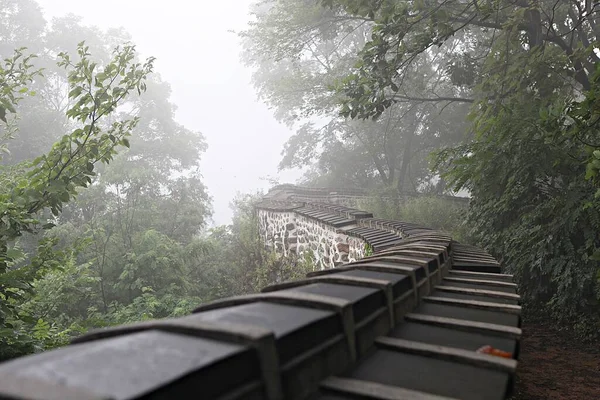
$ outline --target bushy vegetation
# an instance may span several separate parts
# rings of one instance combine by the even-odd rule
[[[374,195],[357,202],[356,206],[360,209],[372,212],[376,218],[382,218],[414,223],[450,234],[455,240],[468,243],[472,240],[468,236],[468,228],[465,223],[465,219],[468,207],[468,201],[461,201],[433,195],[409,196],[403,196],[392,190],[383,189]]]
[[[251,8],[255,19],[239,35],[243,42],[243,61],[253,69],[253,81],[259,95],[294,132],[284,147],[280,168],[304,167],[304,184],[369,188],[375,196],[357,205],[381,217],[413,222],[451,233],[458,240],[481,245],[498,257],[508,272],[515,274],[527,306],[590,338],[600,333],[600,120],[600,60],[598,52],[600,17],[596,5],[587,10],[580,1],[430,0],[323,0],[319,1],[260,0]],[[188,313],[200,303],[227,296],[253,292],[267,284],[302,276],[313,267],[310,260],[284,259],[266,250],[261,242],[253,204],[261,194],[239,196],[233,203],[234,216],[230,225],[208,228],[212,203],[202,179],[200,163],[207,146],[203,135],[177,123],[170,88],[153,70],[154,59],[140,60],[125,30],[102,31],[85,25],[74,15],[46,21],[34,0],[0,0],[0,229],[0,360],[62,345],[72,337],[93,328]],[[469,207],[438,195],[469,192]]]
[[[595,4],[590,11],[583,2],[527,1],[405,1],[325,0],[325,4],[334,12],[346,13],[371,22],[372,35],[359,50],[359,59],[350,74],[338,81],[337,89],[342,98],[341,114],[354,118],[381,118],[387,110],[404,101],[471,104],[469,129],[473,136],[465,142],[438,150],[437,170],[454,190],[467,189],[472,197],[468,223],[476,240],[502,260],[508,271],[516,274],[521,293],[530,307],[546,311],[564,326],[575,325],[584,334],[597,335],[600,330],[600,266],[598,252],[600,241],[600,197],[598,191],[599,139],[597,106],[598,80],[598,13]],[[415,86],[409,83],[419,62],[437,57],[435,77],[415,92]],[[445,90],[438,90],[438,81],[446,82]]]
[[[274,0],[256,3],[254,23],[244,33],[246,62],[255,69],[254,81],[260,96],[276,110],[276,116],[297,130],[286,146],[281,167],[308,165],[306,181],[324,185],[346,185],[374,189],[381,187],[417,192],[437,181],[433,193],[467,191],[473,199],[461,231],[453,233],[479,243],[503,261],[507,271],[515,274],[527,305],[585,334],[599,332],[600,266],[600,233],[598,178],[600,150],[597,112],[599,16],[596,4],[589,9],[583,1],[426,0],[416,1],[324,0],[317,2]],[[427,218],[440,206],[435,199],[419,201],[377,204],[379,215],[445,225]],[[434,170],[429,169],[426,161],[430,153],[435,154]],[[439,218],[455,214],[450,209]]]
[[[115,30],[104,32],[85,26],[74,16],[59,18],[47,25],[35,1],[0,1],[3,19],[0,29],[0,54],[6,59],[0,66],[0,139],[4,156],[0,165],[0,361],[60,346],[89,329],[150,319],[184,315],[202,303],[223,297],[254,292],[270,283],[293,278],[312,268],[306,260],[284,259],[266,250],[260,241],[254,203],[261,194],[240,196],[233,202],[234,217],[231,224],[208,229],[207,223],[211,216],[210,199],[201,178],[199,162],[206,146],[202,133],[189,130],[175,121],[169,85],[152,72],[153,58],[140,62],[126,32]],[[78,36],[87,38],[86,43],[77,43]]]

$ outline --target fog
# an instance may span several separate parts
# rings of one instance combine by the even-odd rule
[[[292,133],[274,119],[270,110],[259,101],[250,80],[251,71],[240,64],[239,56],[241,49],[234,31],[243,30],[249,19],[249,6],[252,0],[234,0],[193,2],[184,0],[176,0],[165,3],[155,3],[139,0],[106,0],[100,3],[71,0],[39,0],[47,19],[71,13],[81,16],[85,24],[95,25],[102,29],[113,27],[124,27],[132,36],[132,40],[142,57],[153,56],[157,58],[155,71],[172,86],[172,100],[178,107],[176,117],[178,122],[205,135],[209,148],[203,156],[202,171],[204,182],[213,200],[213,220],[216,225],[228,223],[231,217],[229,203],[237,192],[251,192],[271,186],[266,177],[279,177],[281,181],[294,181],[301,174],[296,171],[283,171],[279,174],[277,169],[283,144]]]
[[[538,361],[520,366],[518,398],[598,398],[597,351],[581,345],[600,338],[600,54],[600,5],[579,1],[503,1],[237,0],[152,2],[139,0],[0,0],[0,362],[69,345],[75,338],[96,329],[157,319],[182,317],[215,300],[261,292],[268,286],[305,278],[310,273],[350,263],[351,269],[364,270],[381,255],[403,254],[383,261],[424,270],[434,263],[443,274],[428,275],[443,287],[460,286],[461,296],[495,307],[494,301],[518,304],[520,319],[497,312],[472,313],[440,311],[439,316],[524,330],[525,358]],[[473,343],[472,351],[514,358],[518,344],[486,342]],[[85,377],[93,373],[70,362],[73,349],[60,363],[41,357],[62,368],[41,384],[60,384],[56,378],[76,370]],[[242,322],[271,329],[276,321],[260,315],[260,306],[248,314],[224,312]],[[401,291],[442,297],[453,303],[455,294],[428,284],[433,293],[407,287]],[[115,398],[101,381],[75,389]],[[454,384],[426,389],[441,396],[461,397]],[[449,332],[428,344],[452,348],[457,343]],[[0,368],[26,380],[36,372],[26,360],[23,374]],[[486,385],[473,382],[461,389],[468,398]],[[96,368],[110,358],[103,354],[97,361],[85,358],[82,367]],[[276,182],[301,184],[261,195]],[[314,289],[323,295],[337,297],[333,286]],[[18,381],[8,389],[30,388]],[[565,367],[582,379],[575,383]],[[380,315],[378,304],[370,312]]]

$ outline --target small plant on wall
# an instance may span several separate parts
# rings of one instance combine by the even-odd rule
[[[367,243],[365,243],[364,247],[364,251],[365,257],[367,257],[373,255],[373,250],[372,246]]]

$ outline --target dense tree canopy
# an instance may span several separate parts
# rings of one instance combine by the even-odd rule
[[[600,273],[597,250],[600,243],[600,203],[597,194],[598,140],[597,115],[595,109],[598,78],[598,10],[596,5],[589,9],[584,1],[427,1],[403,1],[323,0],[322,5],[373,21],[372,35],[359,52],[359,58],[349,73],[337,85],[343,115],[359,119],[377,118],[398,103],[409,101],[420,103],[472,104],[470,116],[473,139],[438,152],[437,167],[455,190],[467,189],[472,195],[469,223],[481,243],[502,257],[509,270],[516,273],[523,293],[531,305],[542,305],[559,317],[597,332]],[[415,66],[440,52],[447,54],[429,65],[435,66],[434,79],[428,81],[423,94],[417,96],[409,83]],[[445,81],[445,92],[439,92],[431,83]]]
[[[46,22],[36,2],[29,0],[0,0],[0,55],[4,60],[0,66],[0,179],[2,183],[0,193],[0,361],[66,344],[69,339],[92,328],[186,314],[199,304],[217,298],[256,291],[268,283],[302,275],[312,265],[304,260],[284,259],[265,249],[260,240],[254,204],[261,195],[240,195],[232,204],[234,215],[231,224],[208,229],[212,203],[202,179],[200,160],[207,147],[203,134],[188,129],[176,121],[170,86],[152,70],[153,58],[140,63],[128,33],[120,29],[104,31],[82,24],[81,19],[71,15]]]
[[[529,306],[541,306],[562,321],[578,325],[582,332],[598,332],[600,289],[600,195],[598,191],[600,156],[597,125],[598,41],[598,6],[582,1],[522,0],[430,0],[410,1],[326,0],[314,1],[269,0],[257,2],[253,10],[254,20],[246,31],[239,33],[244,42],[244,61],[254,69],[253,80],[260,98],[274,110],[276,117],[297,131],[285,146],[280,168],[307,167],[306,183],[372,187],[383,186],[406,190],[466,191],[473,197],[467,222],[473,238],[503,259],[509,271],[515,273]],[[428,159],[433,161],[434,170],[429,169]]]
[[[134,62],[134,48],[130,46],[115,49],[113,58],[102,67],[92,60],[86,46],[78,45],[78,59],[73,61],[67,53],[58,53],[59,66],[67,68],[68,96],[72,103],[65,113],[72,120],[75,129],[53,145],[49,152],[30,162],[25,162],[2,173],[3,186],[0,201],[0,260],[1,295],[3,300],[0,318],[3,328],[1,340],[3,344],[12,342],[19,331],[18,322],[29,320],[18,305],[24,293],[31,292],[33,280],[42,276],[46,269],[56,265],[51,250],[52,241],[42,240],[38,249],[24,265],[17,269],[20,259],[26,257],[16,242],[24,233],[35,234],[41,229],[48,229],[54,226],[50,219],[43,211],[48,210],[54,216],[58,216],[64,207],[76,194],[78,188],[85,188],[91,184],[96,162],[109,163],[113,158],[119,145],[129,146],[128,137],[137,123],[138,119],[119,119],[108,124],[103,121],[115,111],[125,97],[134,90],[141,91],[145,89],[145,80],[152,68],[152,59],[141,65]],[[18,51],[14,58],[7,61],[0,73],[16,81],[14,86],[8,86],[8,92],[1,103],[4,111],[14,112],[18,96],[13,95],[15,91],[26,93],[29,89],[21,90],[18,86],[32,79],[29,70],[32,66],[26,62],[14,62],[23,56]]]
[[[379,184],[404,190],[415,190],[432,178],[427,162],[428,153],[442,146],[459,142],[465,136],[464,119],[468,108],[460,104],[446,106],[433,103],[397,102],[375,121],[353,121],[338,114],[338,103],[344,98],[333,89],[335,85],[359,59],[358,52],[368,42],[375,20],[367,16],[356,16],[340,9],[330,10],[312,1],[275,0],[258,2],[254,10],[255,20],[246,31],[240,33],[244,46],[243,60],[254,69],[253,80],[259,95],[274,111],[276,117],[297,131],[285,146],[280,168],[309,167],[308,182],[324,185],[335,182],[339,185],[367,187]],[[424,60],[414,65],[409,84],[417,92],[435,79],[432,65],[438,54],[432,54],[432,60]],[[432,84],[440,91],[444,91],[447,84],[441,80]]]
[[[103,31],[83,25],[76,16],[60,17],[47,24],[35,2],[27,0],[0,0],[0,55],[5,59],[0,68],[0,144],[4,152],[0,168],[0,360],[64,344],[70,338],[91,328],[187,313],[201,302],[255,290],[270,278],[283,279],[301,270],[266,251],[260,242],[253,207],[256,196],[241,197],[234,203],[235,215],[232,225],[206,230],[212,207],[200,171],[201,156],[207,147],[202,133],[191,131],[175,121],[175,105],[170,101],[171,89],[152,69],[153,58],[140,64],[128,34],[122,30]]]
[[[259,96],[294,133],[284,146],[280,168],[304,167],[306,185],[368,187],[378,196],[363,205],[382,216],[417,222],[452,232],[458,239],[478,242],[496,255],[516,277],[529,308],[542,311],[592,337],[600,331],[600,176],[598,7],[576,0],[259,0],[252,8],[253,21],[242,32],[243,62],[253,70],[253,83]],[[209,228],[212,201],[202,181],[201,156],[208,149],[204,136],[177,123],[169,84],[153,71],[153,58],[139,61],[128,33],[122,29],[100,30],[71,15],[46,21],[34,0],[0,0],[0,360],[58,346],[90,328],[185,314],[200,303],[221,297],[252,292],[270,283],[298,277],[313,267],[310,259],[284,258],[266,250],[260,238],[254,205],[261,195],[240,195],[231,203],[234,214],[231,224]],[[398,191],[450,193],[463,190],[472,196],[469,209],[431,196],[398,203]]]

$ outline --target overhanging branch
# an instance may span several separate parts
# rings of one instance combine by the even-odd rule
[[[422,102],[453,102],[472,103],[475,101],[474,99],[458,97],[434,97],[432,98],[416,97],[400,95],[394,95],[392,100],[402,100]]]

